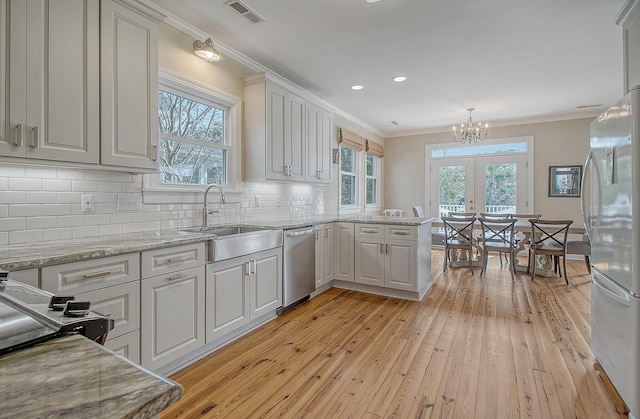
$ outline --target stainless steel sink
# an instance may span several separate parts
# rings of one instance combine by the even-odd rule
[[[261,251],[283,246],[283,230],[266,229],[258,227],[242,226],[209,226],[182,230],[184,231],[195,232],[211,235],[208,245],[209,261],[214,262],[238,257]]]

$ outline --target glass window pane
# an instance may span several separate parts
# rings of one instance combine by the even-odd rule
[[[159,129],[161,133],[171,134],[178,137],[193,139],[216,144],[224,144],[224,132],[225,110],[204,104],[163,91],[159,91]]]
[[[346,172],[353,173],[355,172],[354,157],[354,150],[346,147],[341,147],[341,171]]]
[[[341,175],[341,205],[355,205],[355,176],[345,175]]]
[[[366,182],[366,203],[369,204],[373,204],[377,203],[377,179],[373,178],[369,178]]]
[[[366,175],[369,176],[376,176],[377,158],[377,157],[370,154],[366,154]]]
[[[226,150],[176,141],[161,139],[160,156],[160,174],[162,183],[200,185],[206,185],[210,183],[215,183],[221,185],[226,185]]]
[[[466,183],[465,178],[465,165],[455,165],[453,166],[447,166],[439,167],[438,172],[438,196],[439,216],[445,216],[450,212],[465,212]]]
[[[485,154],[522,153],[527,151],[527,143],[510,143],[508,144],[503,144],[483,145],[460,147],[456,147],[437,149],[431,149],[431,158],[454,157],[480,155]]]
[[[512,213],[516,212],[516,188],[517,182],[516,163],[503,163],[501,164],[487,164],[485,167],[485,208],[484,212],[491,213]]]

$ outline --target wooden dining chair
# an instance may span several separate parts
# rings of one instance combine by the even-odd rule
[[[497,252],[501,258],[502,253],[508,254],[510,263],[510,271],[512,280],[515,280],[515,265],[514,261],[515,257],[514,225],[517,220],[508,218],[496,219],[482,217],[478,219],[482,228],[478,241],[482,247],[483,251],[483,264],[481,272],[481,277],[486,270],[489,252]],[[500,260],[501,266],[503,262]]]
[[[510,214],[488,213],[480,213],[478,219],[478,220],[483,219],[488,221],[489,220],[501,220],[508,219]],[[503,265],[502,257],[502,253],[499,253],[499,259],[501,268]],[[477,240],[480,245],[482,240],[483,240],[481,236],[480,236],[475,239]]]
[[[473,266],[474,225],[477,217],[471,217],[442,217],[444,228],[445,237],[444,242],[444,252],[443,273],[447,268],[449,259],[450,251],[456,249],[468,251],[469,266],[472,276],[474,275]]]
[[[532,261],[531,246],[529,236],[521,232],[516,232],[515,242],[516,246],[521,245],[527,248],[528,257],[527,268],[526,273],[529,275]],[[530,219],[540,219],[542,216],[542,214],[536,213],[526,214],[528,213],[509,213],[508,216],[516,220],[516,223],[529,222]]]
[[[535,260],[538,254],[553,258],[562,258],[562,267],[564,274],[566,284],[569,285],[568,275],[566,265],[567,239],[569,228],[573,222],[572,220],[555,220],[529,219],[532,228],[531,235],[531,249],[533,261],[532,260],[531,279],[534,280],[536,265]],[[554,260],[552,263],[555,269],[559,264],[559,260]],[[559,273],[562,278],[562,271]]]

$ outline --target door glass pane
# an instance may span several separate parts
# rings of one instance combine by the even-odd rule
[[[438,168],[438,207],[439,217],[445,216],[450,212],[465,212],[466,178],[465,168],[467,167],[463,165],[454,165],[450,166],[443,166]]]
[[[516,163],[501,163],[499,164],[487,164],[485,167],[485,203],[483,212],[490,213],[516,213],[517,181]]]

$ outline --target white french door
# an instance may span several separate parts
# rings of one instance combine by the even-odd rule
[[[486,154],[477,156],[457,157],[447,157],[431,159],[429,208],[431,216],[439,218],[450,212],[502,213],[523,213],[528,211],[527,204],[527,191],[529,187],[527,180],[527,153],[517,154]]]

